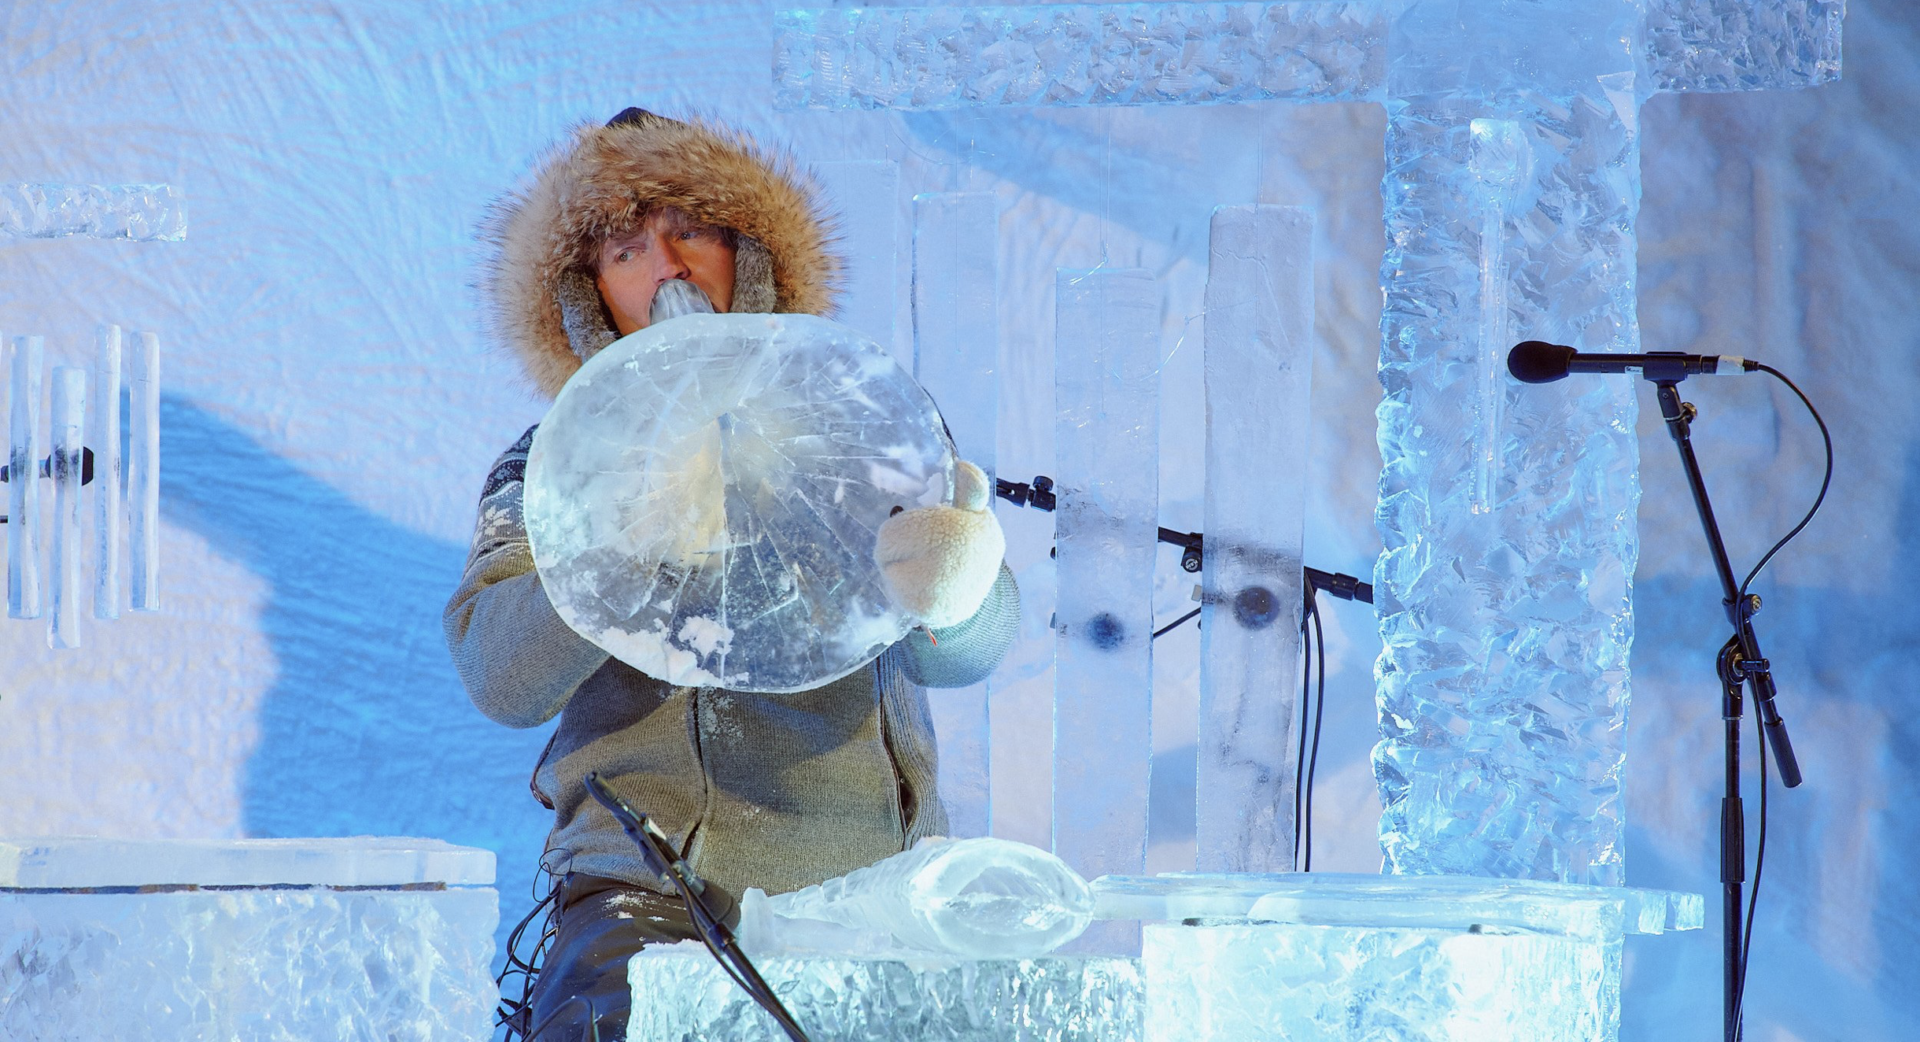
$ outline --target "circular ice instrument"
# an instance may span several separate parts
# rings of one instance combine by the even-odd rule
[[[621,660],[667,683],[773,693],[802,691],[838,678],[871,661],[913,625],[890,602],[873,559],[876,531],[894,509],[934,505],[951,499],[955,459],[930,398],[880,347],[839,323],[807,315],[687,314],[627,335],[595,355],[567,383],[533,438],[525,479],[525,520],[538,573],[558,614],[578,633]]]

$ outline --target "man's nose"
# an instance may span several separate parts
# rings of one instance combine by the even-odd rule
[[[672,237],[662,237],[655,252],[660,265],[656,271],[656,284],[676,279],[690,280],[691,270],[684,257],[679,240]]]

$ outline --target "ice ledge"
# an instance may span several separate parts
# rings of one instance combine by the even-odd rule
[[[1460,876],[1394,876],[1320,873],[1242,874],[1171,873],[1154,876],[1103,876],[1092,883],[1096,918],[1158,920],[1241,920],[1329,926],[1470,928],[1495,927],[1598,940],[1628,934],[1652,934],[1702,928],[1705,904],[1701,895],[1669,891]]]
[[[148,840],[95,837],[35,837],[0,840],[0,889],[25,890],[165,886],[301,886],[394,887],[425,884],[452,886],[491,886],[495,879],[495,855],[489,850],[454,845],[435,838],[364,837],[212,840]]]

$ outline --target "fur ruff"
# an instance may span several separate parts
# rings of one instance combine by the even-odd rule
[[[514,354],[539,393],[551,400],[598,344],[599,330],[575,329],[587,342],[577,349],[567,327],[588,325],[562,309],[577,296],[583,261],[607,236],[636,227],[652,210],[675,206],[697,220],[732,229],[741,236],[736,261],[735,312],[761,311],[832,316],[843,265],[832,249],[836,236],[819,206],[817,188],[788,155],[763,151],[747,136],[706,123],[651,117],[616,126],[583,125],[539,164],[526,187],[496,202],[481,229],[492,250],[481,281],[494,345]]]

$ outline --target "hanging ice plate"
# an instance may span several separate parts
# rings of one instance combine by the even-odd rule
[[[770,693],[805,691],[858,669],[904,635],[911,624],[889,601],[872,558],[876,531],[896,505],[910,509],[951,500],[954,458],[939,417],[929,397],[879,346],[839,323],[807,315],[692,314],[651,325],[596,353],[568,382],[533,438],[525,478],[525,518],[536,566],[555,611],[577,632],[622,661],[668,683]]]

